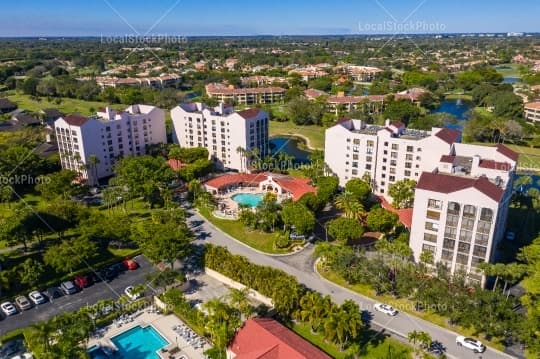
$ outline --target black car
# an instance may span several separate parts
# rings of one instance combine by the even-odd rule
[[[54,299],[61,297],[63,295],[61,291],[58,287],[49,287],[44,293],[49,299],[51,301]]]
[[[100,270],[93,276],[98,278],[99,279],[94,281],[100,281],[104,281],[103,280],[108,282],[112,280],[118,275],[118,271],[116,269],[112,268],[109,268],[111,267]]]

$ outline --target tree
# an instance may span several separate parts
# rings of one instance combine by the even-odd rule
[[[14,196],[14,191],[13,187],[9,184],[6,184],[0,183],[0,202],[8,205],[8,208],[11,208],[10,202],[11,202]]]
[[[346,218],[338,218],[328,222],[326,226],[329,234],[335,239],[342,242],[346,243],[352,240],[359,239],[364,232],[363,228],[357,220]]]
[[[300,234],[308,235],[312,233],[315,225],[315,217],[311,211],[302,204],[297,202],[289,202],[283,206],[281,213],[282,219],[285,225],[294,227],[295,231]]]
[[[253,315],[253,308],[249,301],[248,296],[249,288],[245,287],[247,288],[241,289],[230,288],[229,292],[228,297],[230,305],[231,305],[239,311],[245,320]]]
[[[385,118],[388,118],[394,120],[398,120],[402,122],[407,125],[411,122],[415,121],[420,115],[420,109],[414,104],[410,101],[405,99],[398,100],[392,100],[387,103],[385,110],[383,114]]]
[[[86,190],[86,187],[75,181],[75,180],[78,175],[76,171],[62,169],[61,171],[42,176],[39,177],[38,183],[35,187],[36,190],[40,192],[44,199],[51,200],[58,198],[67,200],[76,195],[81,194]]]
[[[491,94],[487,97],[485,101],[487,106],[493,106],[493,113],[495,116],[506,117],[521,117],[523,109],[523,100],[517,95],[510,91],[498,91]]]
[[[296,315],[303,321],[309,323],[312,332],[315,333],[319,330],[327,314],[334,308],[335,304],[331,300],[330,296],[323,297],[317,292],[313,291],[309,291],[301,298],[299,311]]]
[[[151,260],[155,262],[164,262],[170,265],[171,269],[174,269],[174,262],[179,259],[182,259],[189,255],[192,249],[192,244],[193,234],[184,221],[182,217],[178,218],[179,214],[175,211],[168,210],[154,213],[152,220],[149,222],[138,222],[133,225],[131,234],[133,241],[139,244],[145,255]]]
[[[321,204],[326,204],[330,202],[337,190],[339,185],[339,181],[338,177],[332,176],[321,177],[317,178],[316,183],[317,191],[317,195],[321,202]]]
[[[426,332],[413,330],[413,331],[409,332],[407,336],[408,341],[413,344],[414,347],[417,352],[421,352],[421,348],[426,349],[430,347],[431,345],[432,339],[430,335]]]
[[[324,108],[322,104],[315,102],[310,101],[304,97],[297,97],[292,99],[286,104],[284,109],[286,117],[290,120],[297,125],[305,125],[320,124],[322,116],[324,112]]]
[[[221,300],[221,298],[215,298],[203,304],[203,307],[207,313],[205,325],[206,330],[209,332],[212,340],[217,347],[223,349],[228,345],[236,330],[241,324],[239,311],[228,305]]]
[[[353,178],[348,181],[345,186],[345,191],[349,193],[355,197],[358,201],[364,204],[367,202],[371,193],[371,188],[370,184],[362,179],[358,178]]]
[[[349,192],[344,192],[335,198],[335,206],[344,213],[345,217],[350,219],[359,220],[363,218],[365,211],[363,204],[358,200],[356,196],[353,195]]]
[[[397,214],[389,211],[383,208],[376,208],[371,210],[368,214],[366,218],[366,224],[369,230],[379,232],[387,232],[393,229],[397,223],[399,218]]]
[[[425,251],[422,251],[419,260],[420,258],[421,263],[430,264],[434,264],[434,254],[432,251],[428,250],[423,250]]]
[[[31,258],[29,258],[17,266],[17,270],[16,271],[18,275],[21,282],[22,283],[32,287],[39,283],[42,276],[44,272],[44,268],[41,262],[35,260]]]
[[[416,181],[408,179],[403,180],[395,182],[389,186],[388,196],[392,196],[393,202],[392,204],[394,208],[402,209],[400,208],[408,208],[412,207],[414,200],[414,192],[416,185]]]
[[[97,247],[95,243],[83,237],[80,237],[73,240],[64,240],[59,244],[50,246],[45,253],[43,257],[45,264],[49,265],[58,272],[62,273],[66,271],[66,269],[71,273],[83,263],[85,263],[97,254]]]
[[[258,226],[263,230],[269,232],[273,232],[276,225],[279,219],[279,212],[280,207],[277,201],[277,196],[273,193],[267,192],[259,203],[256,208],[256,212],[259,217]]]

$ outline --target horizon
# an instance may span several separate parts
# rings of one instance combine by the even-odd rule
[[[447,34],[539,33],[536,21],[540,12],[540,4],[532,0],[518,0],[510,4],[503,0],[495,0],[487,4],[458,0],[453,2],[382,0],[368,0],[361,2],[338,0],[330,3],[319,0],[307,2],[302,0],[273,4],[254,4],[245,0],[240,0],[232,4],[211,0],[194,1],[172,0],[157,1],[150,5],[142,0],[100,0],[89,3],[78,3],[65,0],[47,1],[29,0],[24,2],[3,4],[4,19],[0,24],[0,38],[27,37],[78,37],[163,35],[193,37],[260,36],[375,36]]]

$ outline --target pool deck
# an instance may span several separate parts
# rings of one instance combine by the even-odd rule
[[[263,195],[268,192],[263,191],[256,187],[237,187],[226,192],[215,195],[218,204],[216,210],[214,211],[214,215],[219,218],[224,219],[236,220],[238,217],[239,206],[237,202],[232,199],[233,196],[239,194],[261,194]],[[278,196],[278,202],[279,202],[290,197],[286,195]]]
[[[177,347],[181,350],[172,355],[167,352],[157,351],[159,357],[165,359],[178,359],[183,357],[186,359],[203,359],[207,357],[202,353],[210,348],[210,345],[206,343],[202,348],[196,349],[187,342],[184,338],[173,331],[174,327],[185,325],[181,320],[174,315],[164,315],[151,311],[147,310],[135,313],[133,321],[119,326],[113,324],[105,328],[104,336],[100,338],[91,338],[88,343],[88,348],[93,346],[106,347],[115,347],[110,339],[134,327],[139,326],[144,327],[150,325],[163,337],[170,343],[164,347],[168,352]]]

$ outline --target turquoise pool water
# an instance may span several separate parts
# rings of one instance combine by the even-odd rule
[[[129,330],[110,339],[118,349],[121,358],[138,359],[159,359],[159,356],[155,352],[169,344],[167,340],[162,337],[151,325],[144,328],[137,326]]]
[[[251,207],[255,207],[261,202],[263,195],[264,194],[244,193],[238,193],[240,194],[236,194],[231,197],[234,201],[241,205],[245,205]]]

